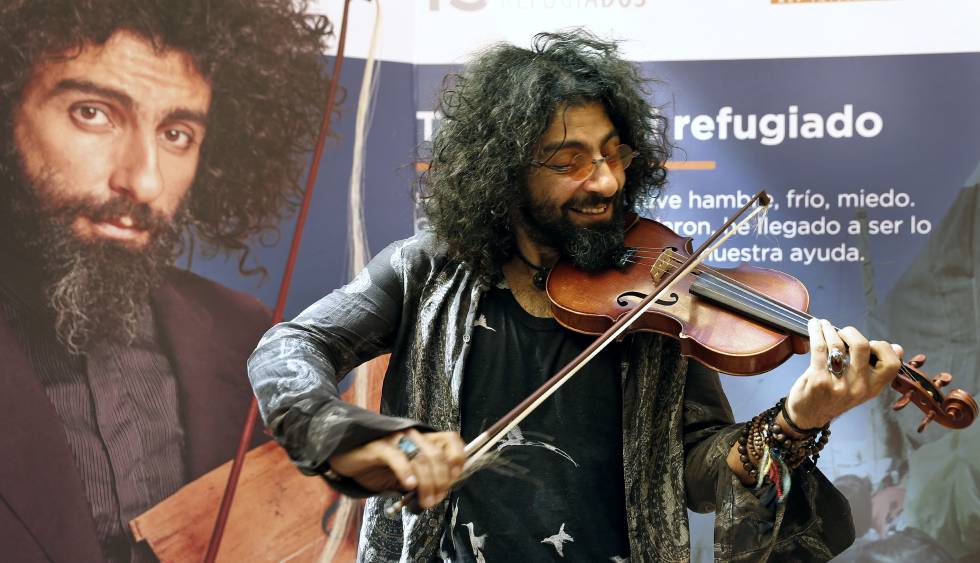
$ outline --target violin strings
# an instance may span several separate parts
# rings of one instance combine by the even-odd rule
[[[693,271],[697,273],[707,272],[712,274],[717,277],[751,291],[757,291],[750,287],[735,279],[728,276],[721,271],[706,265],[702,264]],[[627,260],[627,262],[631,262],[643,265],[654,265],[663,254],[665,247],[629,247],[638,249],[660,251],[652,255],[639,253],[633,253],[647,259],[655,259],[654,262],[635,261]],[[669,258],[675,265],[684,263],[684,260],[678,256],[670,256]],[[810,318],[803,312],[794,310],[805,318]]]
[[[693,271],[697,273],[707,273],[712,276],[703,278],[705,284],[712,284],[723,289],[735,289],[740,290],[745,299],[751,300],[756,307],[782,316],[787,322],[796,323],[802,330],[810,316],[804,313],[761,294],[757,290],[723,274],[717,270],[707,267],[702,267]],[[645,260],[627,260],[626,262],[642,265],[655,265],[657,261],[650,262]],[[715,280],[727,282],[730,287],[717,284]],[[678,263],[676,259],[671,258],[673,262]]]
[[[700,280],[705,284],[723,291],[728,291],[751,307],[761,311],[768,312],[781,319],[801,332],[805,332],[805,324],[795,310],[764,296],[760,296],[737,286],[712,277],[704,277]]]
[[[803,330],[809,315],[787,306],[759,293],[755,289],[716,270],[702,265],[701,269],[696,269],[695,273],[710,273],[712,278],[702,278],[706,284],[710,284],[717,288],[728,290],[739,290],[744,300],[751,301],[750,305],[782,317],[785,321],[794,324]],[[657,261],[649,262],[642,260],[626,260],[640,265],[655,265]],[[675,264],[682,263],[681,259],[671,256],[670,260]],[[715,280],[727,282],[730,286],[719,285]]]
[[[707,286],[712,287],[735,297],[750,307],[748,311],[761,311],[769,313],[774,317],[784,322],[789,327],[804,335],[806,334],[806,322],[804,317],[797,311],[765,296],[759,294],[751,288],[746,288],[740,284],[730,282],[726,283],[720,276],[710,275],[700,277],[702,283]]]
[[[734,294],[741,296],[742,300],[747,302],[758,310],[769,312],[781,318],[791,325],[795,325],[799,331],[806,332],[806,324],[795,310],[769,298],[757,295],[752,292],[742,290],[733,284],[727,286],[712,278],[701,278],[705,284],[718,288],[726,289],[730,291],[735,288]]]
[[[730,277],[718,270],[702,264],[692,273],[708,273],[712,276],[702,278],[706,284],[725,289],[735,288],[740,289],[743,296],[754,302],[757,307],[781,316],[789,322],[796,323],[801,329],[805,327],[807,322],[813,316],[792,308],[761,294],[755,289],[736,279]],[[656,253],[652,255],[637,251],[633,256],[640,256],[638,260],[630,259],[625,262],[640,265],[654,265],[658,263],[666,247],[640,247],[632,246],[633,250],[653,251]],[[899,368],[901,373],[917,381],[923,378],[912,370],[904,361]],[[670,256],[669,259],[673,265],[678,265],[684,262],[680,257]],[[730,287],[717,283],[718,281],[726,282]]]
[[[709,273],[716,278],[728,282],[728,283],[756,296],[761,299],[769,301],[780,308],[785,309],[787,313],[797,316],[801,325],[806,325],[806,321],[812,316],[774,300],[760,293],[754,288],[745,284],[739,280],[729,277],[721,271],[702,264],[701,271]],[[675,265],[683,263],[683,259],[673,256],[668,257]]]
[[[727,288],[718,281],[724,281],[734,287],[741,289],[744,299],[754,301],[757,307],[768,311],[792,323],[794,322],[803,330],[807,324],[804,320],[810,316],[758,293],[755,289],[745,285],[738,280],[719,274],[712,274],[711,276],[701,278],[705,284],[718,288]],[[932,395],[934,400],[938,400],[935,396],[938,392],[929,380],[925,380],[911,369],[904,361],[900,367],[900,373],[916,381]]]
[[[791,323],[795,323],[803,330],[806,325],[805,319],[810,318],[811,316],[757,293],[755,289],[739,281],[714,271],[711,276],[701,278],[704,283],[717,288],[728,289],[734,288],[742,290],[740,292],[745,300],[752,301],[757,308],[768,311]],[[900,372],[910,378],[915,380],[932,395],[932,384],[910,369],[908,365],[903,362],[900,367]],[[642,265],[655,264],[657,261],[649,262],[630,260],[630,262]],[[730,287],[718,282],[726,282]],[[706,272],[711,268],[704,268]],[[675,263],[678,261],[672,258]]]
[[[899,369],[902,374],[914,380],[922,386],[929,394],[933,396],[933,399],[939,401],[937,396],[941,397],[941,395],[932,383],[913,371],[905,362],[902,362]],[[705,281],[718,287],[718,284],[712,278],[701,278]],[[785,312],[796,311],[791,308],[786,307]],[[776,310],[775,313],[780,314],[782,310]],[[806,323],[800,323],[801,329]],[[773,302],[778,305],[782,305],[777,302]]]

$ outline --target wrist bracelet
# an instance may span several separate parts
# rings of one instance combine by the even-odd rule
[[[737,451],[743,468],[749,476],[755,479],[757,484],[769,477],[767,467],[758,467],[753,459],[766,466],[770,465],[768,458],[773,455],[789,469],[795,469],[808,461],[810,467],[815,466],[821,451],[828,442],[830,433],[829,423],[820,428],[807,430],[799,428],[791,419],[785,409],[785,397],[772,407],[756,416],[744,426],[737,440]],[[781,411],[789,427],[805,436],[800,439],[794,439],[787,434],[777,421],[776,417]]]
[[[800,434],[811,435],[815,435],[827,426],[807,429],[800,428],[792,419],[789,414],[786,404],[788,399],[784,398],[777,403],[779,407],[784,419],[792,430]]]
[[[764,415],[769,432],[766,442],[769,447],[778,449],[789,467],[794,469],[809,459],[811,465],[815,465],[820,456],[820,452],[828,442],[830,434],[829,423],[820,428],[809,430],[797,430],[805,436],[801,439],[793,439],[788,436],[776,420],[777,413],[782,411],[789,425],[790,420],[786,417],[785,398],[779,401],[775,406],[766,411]]]

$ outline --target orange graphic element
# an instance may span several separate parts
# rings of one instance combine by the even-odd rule
[[[715,161],[710,160],[706,161],[668,161],[666,164],[666,168],[670,170],[715,170],[717,166]]]
[[[877,1],[884,1],[882,0],[770,0],[770,4],[798,4],[821,3],[845,3]]]
[[[716,161],[711,160],[707,161],[668,161],[665,168],[672,170],[716,170]],[[421,173],[427,171],[430,165],[428,161],[416,161],[415,166],[416,172]]]

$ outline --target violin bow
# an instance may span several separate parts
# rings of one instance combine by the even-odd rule
[[[747,202],[678,267],[661,279],[657,287],[633,309],[623,315],[588,347],[534,392],[494,424],[466,445],[464,451],[467,457],[464,467],[464,476],[495,445],[513,428],[528,416],[601,351],[622,334],[668,291],[675,280],[690,273],[717,248],[738,231],[741,226],[768,209],[771,199],[765,191],[760,191]],[[415,491],[409,491],[399,500],[386,507],[386,514],[393,517],[405,506],[414,504],[416,500]],[[729,227],[757,202],[758,206],[733,229]]]
[[[350,0],[345,0],[337,51],[328,88],[325,106],[301,205],[299,211],[271,323],[276,324],[282,321],[285,306],[315,184],[317,178],[325,142],[330,132],[332,115],[344,57]],[[258,416],[257,399],[253,396],[250,403],[249,409],[221,502],[205,557],[205,563],[214,563],[219,549],[244,461]]]

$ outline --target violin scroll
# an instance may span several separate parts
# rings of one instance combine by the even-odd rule
[[[892,382],[892,388],[903,395],[893,404],[893,410],[900,410],[912,402],[926,414],[916,430],[921,433],[933,420],[947,428],[960,429],[969,426],[978,415],[978,405],[970,394],[960,389],[953,389],[944,398],[940,390],[952,381],[952,374],[941,372],[931,380],[916,368],[925,363],[925,356],[920,354],[904,365]]]

